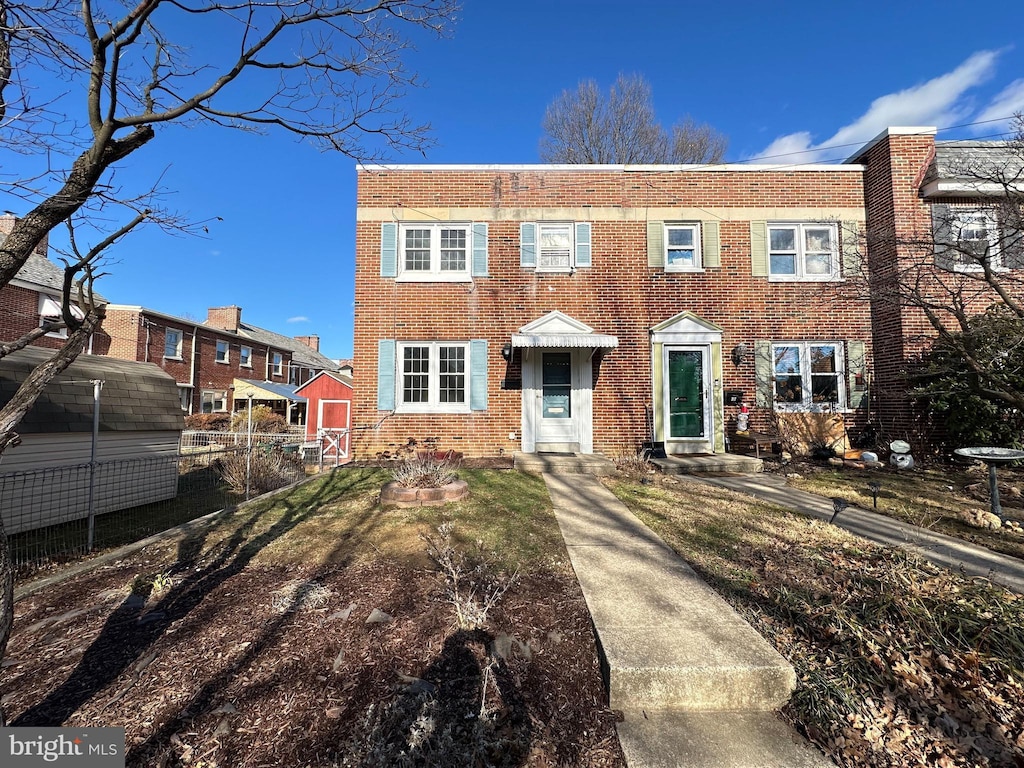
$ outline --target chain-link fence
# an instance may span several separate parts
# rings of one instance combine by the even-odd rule
[[[0,508],[18,579],[23,579],[83,555],[136,541],[304,477],[303,452],[288,450],[274,443],[255,444],[250,453],[245,446],[206,445],[175,455],[46,468],[0,475]],[[319,452],[310,457],[319,463]]]

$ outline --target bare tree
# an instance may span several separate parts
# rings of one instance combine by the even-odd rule
[[[1020,385],[1024,372],[1024,350],[1020,336],[1024,324],[1024,124],[1018,115],[1016,137],[1004,142],[947,142],[937,148],[922,184],[942,181],[947,191],[929,200],[929,214],[903,224],[899,232],[875,227],[865,233],[866,254],[860,261],[861,269],[838,287],[842,296],[859,301],[870,300],[875,318],[898,317],[905,337],[892,343],[901,344],[908,377],[897,383],[905,390],[946,374],[957,379],[955,387],[998,408],[1024,412],[1024,390]],[[938,371],[937,364],[954,366],[947,371]]]
[[[698,124],[688,116],[668,132],[658,122],[653,105],[651,87],[643,77],[620,74],[606,96],[594,80],[582,80],[575,91],[566,90],[547,107],[542,125],[545,135],[540,142],[540,156],[543,162],[585,164],[719,163],[724,156],[729,141],[707,124]]]
[[[74,360],[104,316],[91,290],[102,251],[145,221],[174,227],[181,221],[152,205],[153,189],[127,198],[111,182],[111,173],[140,149],[151,144],[164,124],[208,124],[250,131],[278,130],[361,161],[380,160],[392,151],[424,151],[430,144],[426,126],[415,124],[396,107],[405,89],[418,83],[415,75],[405,70],[401,57],[409,46],[406,34],[419,29],[442,33],[454,17],[455,0],[129,0],[0,0],[0,138],[8,149],[39,158],[39,171],[25,178],[2,180],[2,191],[23,201],[29,209],[0,244],[0,287],[8,285],[43,239],[59,224],[72,228],[72,245],[66,260],[61,322],[70,331],[62,349],[32,373],[13,398],[0,409],[0,453],[17,440],[16,427],[48,382]],[[0,520],[0,659],[6,648],[13,617],[13,580],[10,556]],[[0,357],[25,346],[55,327],[49,325],[0,346]],[[80,252],[74,237],[75,225],[90,224],[98,242]]]

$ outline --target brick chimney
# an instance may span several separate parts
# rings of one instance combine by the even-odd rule
[[[232,332],[238,332],[241,320],[242,308],[232,305],[231,306],[216,308],[209,308],[206,325]]]
[[[293,337],[298,341],[309,347],[315,351],[319,352],[319,348],[320,340],[318,335],[312,335],[308,336],[299,336]]]
[[[0,243],[4,240],[6,235],[10,234],[19,218],[9,213],[5,213],[0,216]],[[48,257],[48,232],[42,236],[40,241],[35,247],[34,252],[44,258]]]

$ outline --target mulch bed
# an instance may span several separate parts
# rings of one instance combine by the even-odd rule
[[[3,704],[11,726],[123,726],[127,729],[128,766],[305,766],[376,765],[625,766],[614,730],[615,714],[607,709],[589,616],[578,586],[569,574],[542,573],[523,576],[493,609],[484,630],[457,631],[436,574],[388,562],[305,570],[235,565],[227,557],[171,574],[161,593],[132,579],[160,568],[143,554],[58,585],[17,603],[15,629],[3,665]],[[382,612],[391,618],[368,624]]]

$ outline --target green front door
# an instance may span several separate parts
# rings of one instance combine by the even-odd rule
[[[705,436],[705,418],[703,354],[700,350],[668,350],[668,394],[669,438],[698,438]]]

